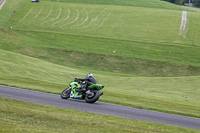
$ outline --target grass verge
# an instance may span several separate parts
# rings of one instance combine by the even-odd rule
[[[179,133],[188,133],[199,132],[199,130],[194,130],[192,129],[173,126],[166,125],[147,122],[122,118],[104,115],[100,115],[91,113],[83,112],[75,110],[59,108],[48,106],[39,105],[30,103],[2,98],[0,96],[0,107],[1,105],[0,112],[0,132],[13,132],[17,133],[28,132],[69,132],[73,133],[77,132],[88,133],[98,133],[105,132],[109,133],[124,132],[128,133],[129,132],[133,133],[135,132],[139,133],[143,133],[148,131],[148,133],[153,133],[157,132],[162,133],[170,132],[170,133],[174,132]]]
[[[200,90],[199,91],[200,85],[199,86],[200,76],[182,77],[167,77],[163,78],[159,77],[142,77],[127,75],[113,74],[100,71],[91,71],[94,73],[98,83],[105,85],[105,88],[102,90],[105,94],[100,101],[140,108],[153,110],[189,116],[196,117],[200,118],[199,96]],[[69,82],[76,77],[85,77],[88,70],[82,70],[74,68],[66,67],[30,57],[15,53],[2,50],[0,50],[0,84],[22,88],[35,90],[59,94],[67,87]]]

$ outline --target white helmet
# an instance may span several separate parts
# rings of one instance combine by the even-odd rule
[[[89,73],[85,76],[88,78],[89,77],[93,77],[93,74],[92,73]]]

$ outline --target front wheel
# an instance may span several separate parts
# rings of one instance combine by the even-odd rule
[[[91,93],[89,95],[88,93],[85,97],[85,101],[88,103],[93,103],[97,101],[99,99],[100,95],[98,91],[97,90],[93,90],[89,92]]]
[[[70,96],[71,90],[72,89],[68,88],[64,90],[63,91],[61,94],[61,98],[64,99],[68,99]]]

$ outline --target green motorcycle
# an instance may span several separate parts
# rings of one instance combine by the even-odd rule
[[[84,82],[73,80],[69,83],[69,87],[62,91],[61,96],[62,99],[66,99],[71,98],[76,99],[80,99],[84,100],[88,103],[93,103],[97,101],[102,94],[103,96],[103,93],[99,93],[99,89],[100,90],[104,88],[104,85],[98,84],[93,84],[87,87],[85,91],[81,92],[78,92],[78,90],[80,90],[84,84]]]

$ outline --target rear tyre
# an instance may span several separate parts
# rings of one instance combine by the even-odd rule
[[[91,93],[86,95],[85,97],[85,101],[88,103],[93,103],[97,101],[99,99],[100,95],[98,91],[96,90],[92,90],[90,91]]]
[[[64,90],[63,91],[61,94],[61,98],[64,99],[68,99],[70,96],[71,90],[72,89],[68,88]]]

